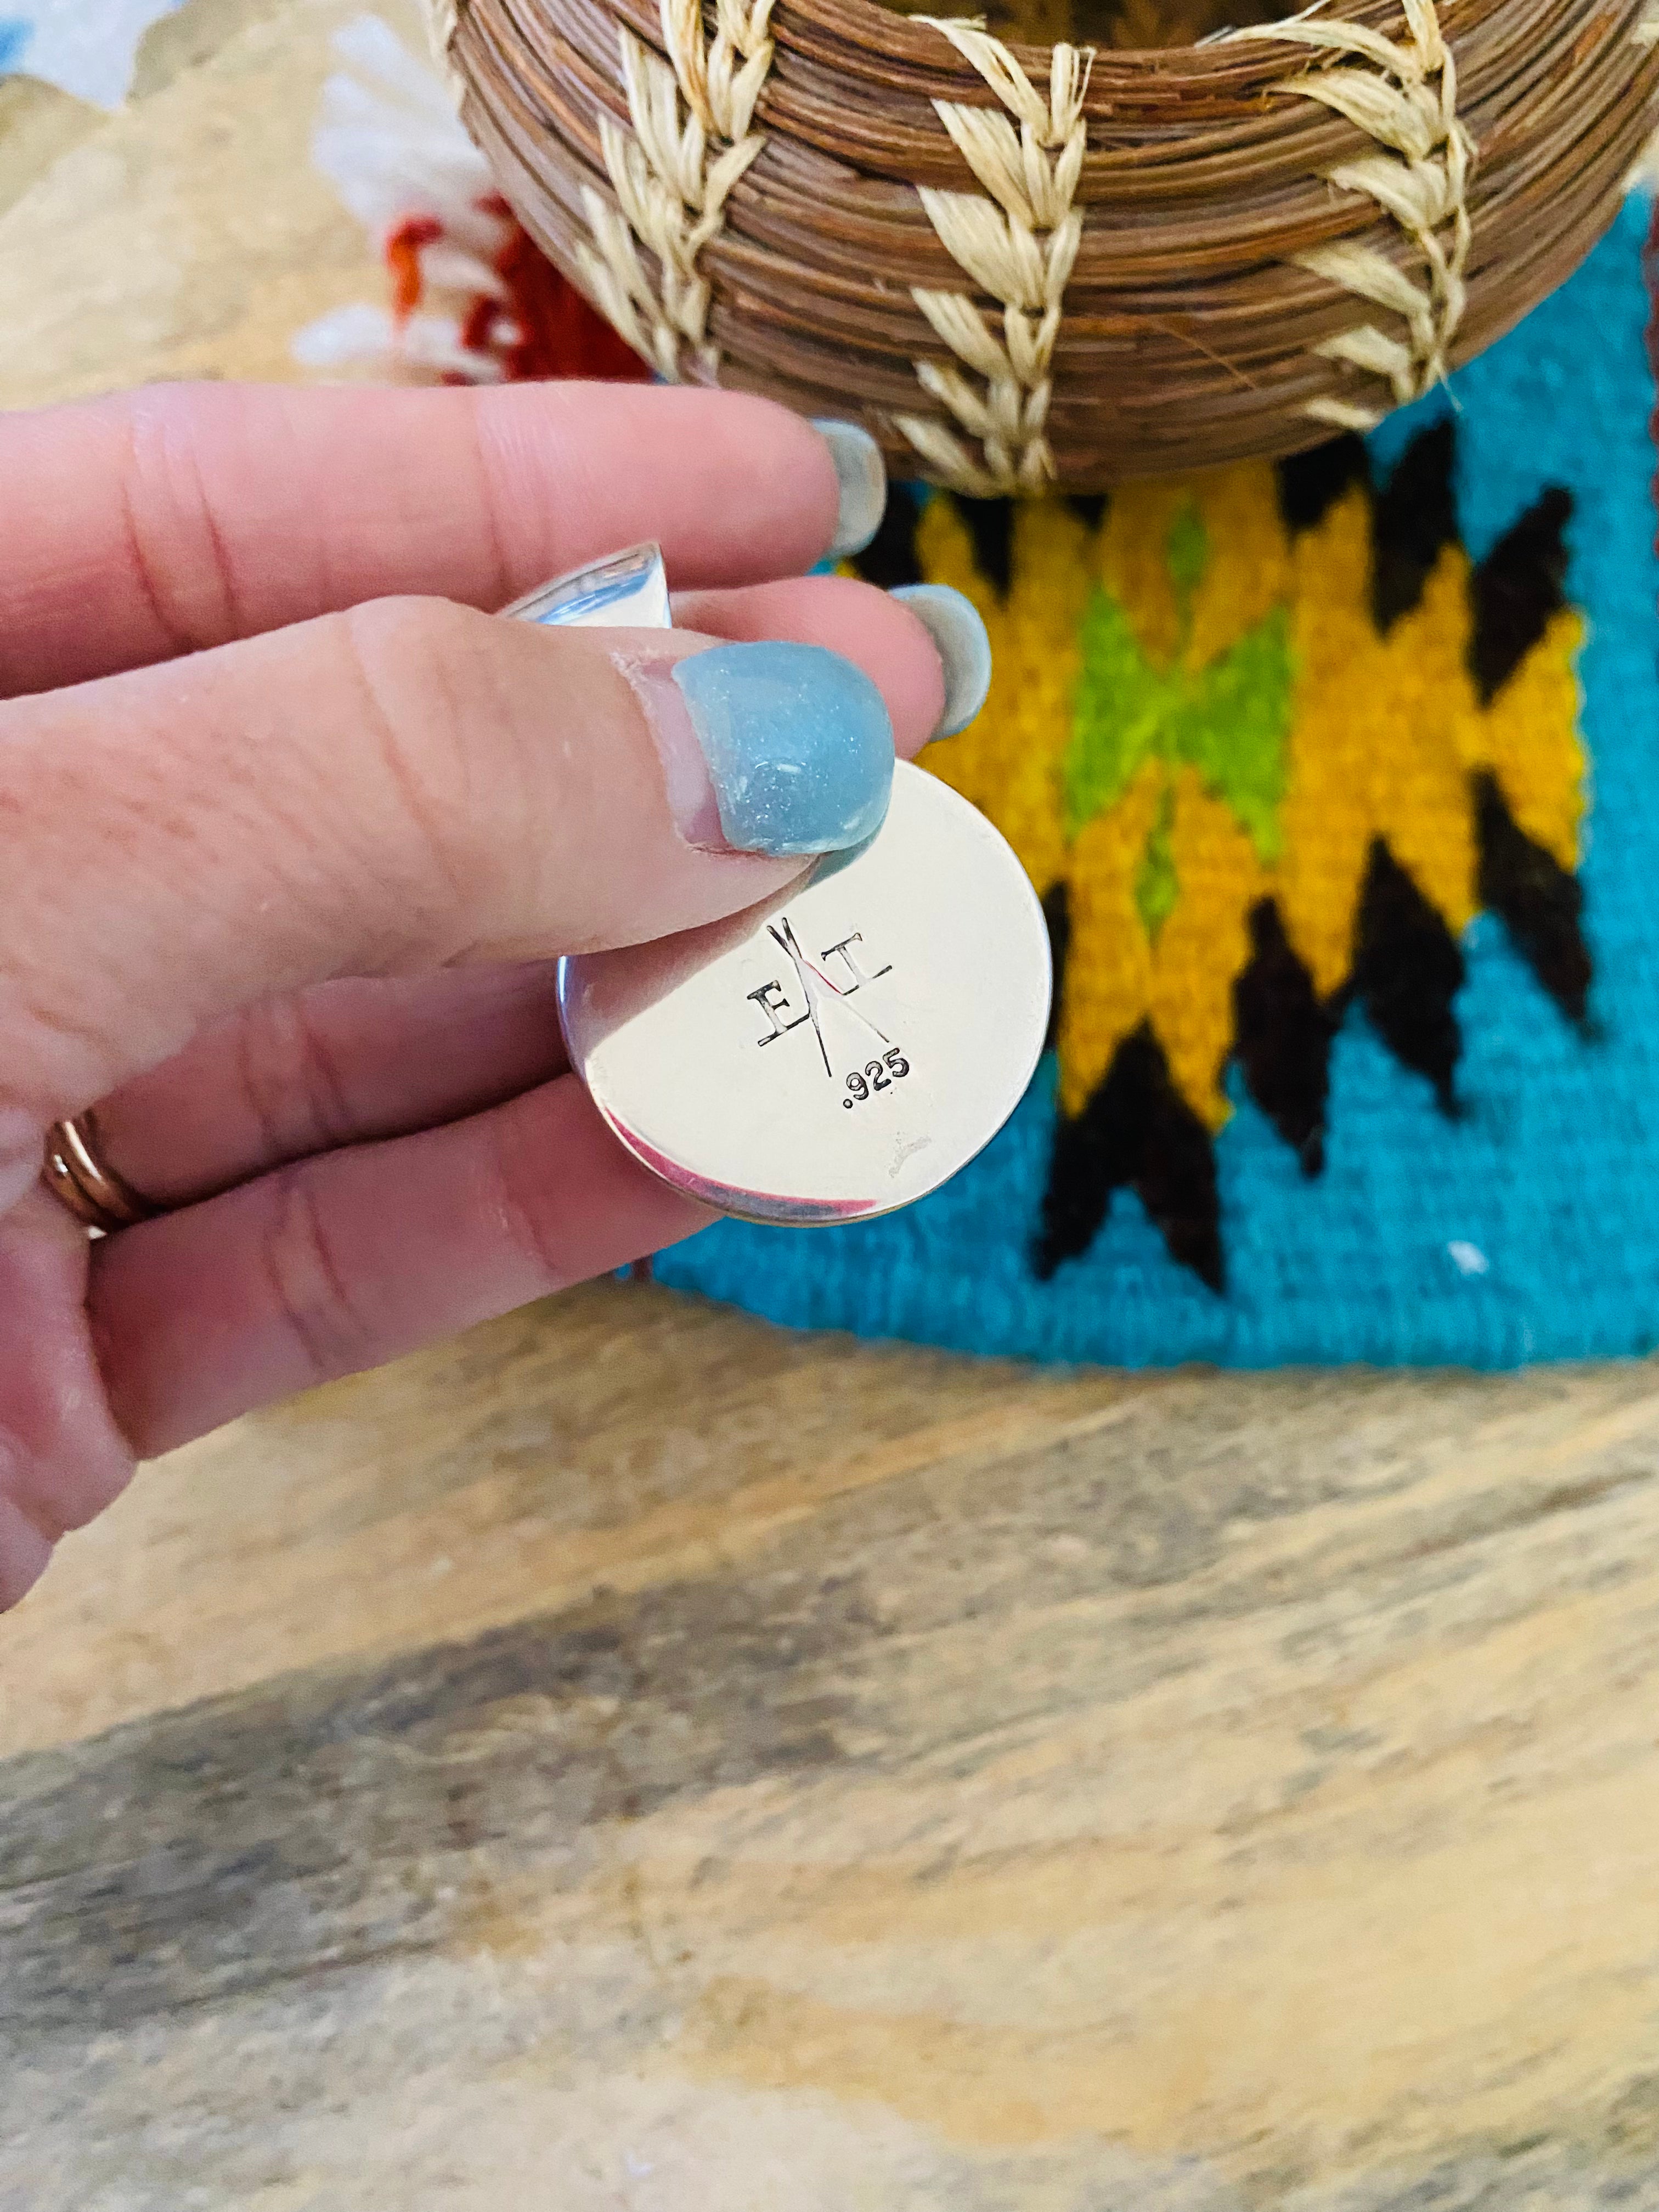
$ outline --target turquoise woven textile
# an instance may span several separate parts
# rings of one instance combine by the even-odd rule
[[[1077,1050],[1068,1073],[1066,1031],[1003,1134],[947,1188],[901,1215],[839,1231],[787,1231],[724,1222],[654,1261],[657,1279],[789,1324],[1051,1360],[1124,1364],[1453,1363],[1480,1366],[1650,1351],[1659,1340],[1659,599],[1644,248],[1650,207],[1636,198],[1568,285],[1439,393],[1392,418],[1357,451],[1279,471],[1286,542],[1344,485],[1362,476],[1378,546],[1370,586],[1380,633],[1426,589],[1438,539],[1411,566],[1436,498],[1472,580],[1471,681],[1481,714],[1525,717],[1505,691],[1553,610],[1576,611],[1577,740],[1585,763],[1567,866],[1544,831],[1528,832],[1524,729],[1515,772],[1471,767],[1474,912],[1465,918],[1384,836],[1373,840],[1341,988],[1320,991],[1279,918],[1293,911],[1289,889],[1249,908],[1250,951],[1231,978],[1232,1028],[1215,1106],[1180,1074],[1181,1040],[1167,1012],[1121,1036],[1090,1008],[1088,976],[1067,977]],[[1143,859],[1136,882],[1154,955],[1164,905]],[[973,513],[962,518],[981,551],[1006,524]],[[1061,774],[1089,734],[1058,732]],[[1444,483],[1419,498],[1411,475],[1439,465]],[[1076,957],[1075,903],[1056,949]]]

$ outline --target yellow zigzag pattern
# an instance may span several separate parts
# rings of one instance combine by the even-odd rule
[[[926,576],[965,592],[986,619],[996,669],[988,704],[969,732],[927,749],[922,762],[989,814],[1018,852],[1040,894],[1066,884],[1072,929],[1059,1028],[1061,1109],[1079,1113],[1127,1036],[1150,1021],[1182,1095],[1212,1130],[1229,1114],[1220,1079],[1233,1040],[1233,986],[1249,957],[1249,915],[1261,897],[1275,899],[1286,935],[1322,998],[1340,990],[1352,970],[1358,905],[1372,841],[1380,838],[1455,933],[1475,913],[1477,858],[1470,775],[1490,769],[1519,828],[1569,871],[1577,865],[1587,762],[1577,736],[1580,616],[1562,611],[1489,706],[1481,707],[1469,674],[1471,562],[1460,545],[1443,548],[1418,605],[1380,636],[1370,615],[1371,502],[1364,486],[1350,487],[1317,525],[1292,539],[1281,520],[1273,465],[1251,463],[1182,480],[1133,485],[1114,494],[1097,532],[1056,497],[1015,508],[1012,590],[1004,604],[978,573],[961,516],[946,499],[931,501],[919,524],[918,549]],[[1231,808],[1190,769],[1145,764],[1115,802],[1066,839],[1060,766],[1073,738],[1083,615],[1099,587],[1119,603],[1145,654],[1161,668],[1182,650],[1180,611],[1167,551],[1174,519],[1195,507],[1212,552],[1191,600],[1185,656],[1198,669],[1227,651],[1276,608],[1287,610],[1294,683],[1278,857],[1265,863]],[[1176,903],[1153,937],[1135,902],[1135,879],[1166,787]]]

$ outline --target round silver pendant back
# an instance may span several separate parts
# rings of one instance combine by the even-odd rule
[[[1020,1100],[1043,1048],[1052,988],[1048,936],[1038,902],[1017,857],[986,817],[939,779],[901,762],[884,827],[854,853],[829,856],[784,895],[726,921],[645,946],[566,959],[560,969],[560,1012],[571,1060],[611,1128],[636,1158],[672,1186],[727,1213],[769,1224],[836,1224],[871,1218],[914,1201],[943,1184],[989,1142]]]

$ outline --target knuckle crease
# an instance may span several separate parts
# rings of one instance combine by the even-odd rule
[[[355,1370],[374,1361],[374,1338],[366,1320],[358,1310],[337,1256],[313,1174],[301,1163],[276,1175],[271,1211],[261,1240],[261,1258],[276,1316],[303,1358],[310,1380],[317,1383]]]

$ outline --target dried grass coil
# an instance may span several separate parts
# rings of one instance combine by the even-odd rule
[[[981,24],[896,14],[860,0],[433,0],[434,34],[468,125],[526,228],[662,375],[768,392],[808,413],[859,416],[880,436],[894,465],[981,496],[1059,483],[1068,491],[1313,444],[1334,425],[1365,428],[1492,342],[1571,272],[1605,228],[1659,120],[1659,57],[1641,0],[1349,0],[1183,47],[1139,52],[996,38]]]

